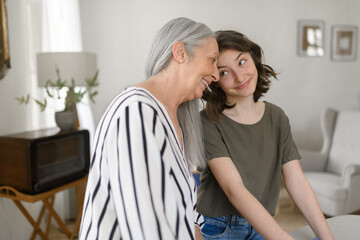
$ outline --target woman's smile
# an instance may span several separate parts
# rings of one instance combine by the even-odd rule
[[[211,93],[211,89],[209,87],[209,83],[204,79],[202,79],[202,81],[204,84],[205,85],[205,89],[203,90],[208,89]],[[210,81],[210,83],[211,83],[211,82]]]

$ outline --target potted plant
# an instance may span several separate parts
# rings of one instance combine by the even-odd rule
[[[67,93],[64,101],[65,107],[63,111],[57,112],[55,114],[55,120],[57,124],[61,130],[72,130],[77,122],[76,104],[82,100],[86,93],[88,93],[90,100],[95,104],[94,98],[99,92],[93,89],[99,85],[97,79],[99,71],[98,69],[93,77],[94,78],[85,79],[86,85],[87,83],[86,89],[75,89],[75,83],[74,79],[71,79],[71,84],[68,84],[66,80],[62,80],[61,78],[59,69],[56,66],[57,81],[52,81],[51,79],[47,80],[45,87],[46,89],[47,96],[54,99],[61,99],[60,91],[63,89],[67,89]],[[30,93],[25,96],[18,97],[14,98],[21,104],[28,104],[30,100]],[[33,99],[39,106],[41,111],[45,110],[47,105],[47,101],[45,97],[42,101],[34,98]]]

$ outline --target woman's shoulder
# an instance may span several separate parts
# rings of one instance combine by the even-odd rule
[[[124,89],[114,97],[108,106],[103,115],[104,118],[109,117],[113,118],[123,115],[127,110],[130,114],[135,113],[139,113],[138,109],[142,104],[142,108],[147,108],[149,107],[157,112],[160,111],[161,107],[155,98],[148,92],[144,89],[134,87],[130,87]]]
[[[120,96],[128,98],[133,98],[140,101],[144,99],[150,99],[153,101],[155,101],[155,97],[147,90],[143,88],[135,87],[129,87],[124,89],[117,95]]]
[[[109,107],[113,106],[117,108],[122,107],[126,107],[131,105],[135,103],[146,103],[152,105],[156,105],[156,99],[146,90],[141,88],[133,87],[129,87],[124,89],[114,97]]]

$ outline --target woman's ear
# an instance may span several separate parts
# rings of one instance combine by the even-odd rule
[[[186,51],[184,43],[180,42],[175,42],[172,48],[173,56],[175,60],[179,63],[182,63],[184,61],[186,53]]]

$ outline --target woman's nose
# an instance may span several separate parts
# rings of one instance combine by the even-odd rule
[[[217,82],[220,78],[219,71],[217,67],[214,68],[214,73],[212,75],[213,81]]]

